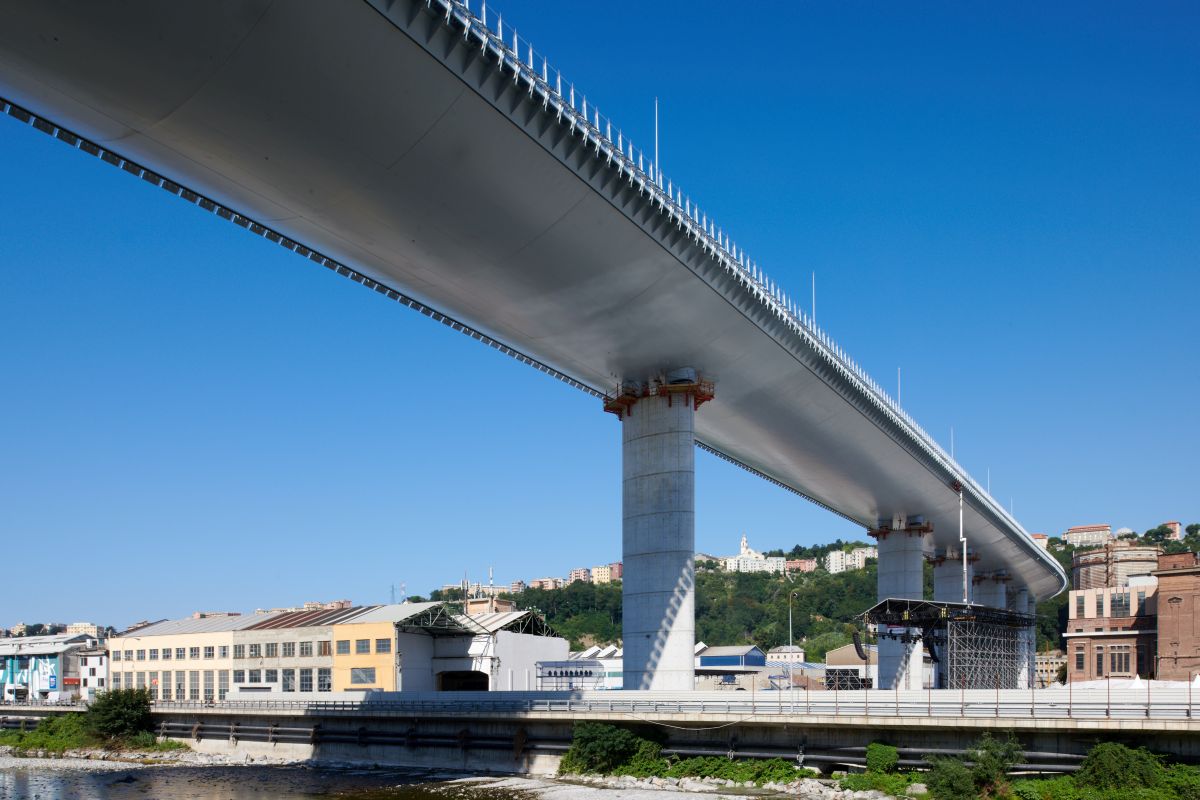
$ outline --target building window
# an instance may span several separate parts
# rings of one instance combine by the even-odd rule
[[[205,670],[203,676],[203,697],[206,702],[212,702],[215,697],[214,670]]]
[[[213,659],[215,656],[215,646],[204,646],[203,657],[206,659]]]
[[[1141,590],[1137,592],[1137,603],[1136,614],[1143,615],[1147,613],[1146,604],[1146,592]]]
[[[317,672],[317,692],[332,692],[331,668],[319,668]]]
[[[295,677],[295,669],[282,669],[282,692],[293,692],[296,690]]]
[[[189,658],[196,660],[200,659],[201,655],[201,647],[190,647],[189,650]]]
[[[284,658],[290,658],[295,657],[295,651],[296,647],[295,642],[284,642],[282,648],[282,654]]]
[[[233,659],[245,659],[245,645],[239,644],[235,644],[233,647]]]
[[[271,642],[265,645],[265,657],[270,658],[278,658],[278,643]]]
[[[375,668],[351,668],[350,683],[356,685],[370,685],[375,683]]]
[[[245,670],[233,670],[233,684],[240,684],[245,683]]]
[[[387,654],[391,652],[391,640],[385,638],[375,639],[375,650],[377,654]]]
[[[249,644],[249,658],[254,659],[262,658],[262,648],[261,644]]]
[[[189,700],[200,700],[200,671],[193,670],[188,672],[188,696]]]
[[[185,687],[185,672],[180,670],[175,672],[175,696],[176,700],[186,700]]]
[[[159,674],[156,672],[149,672],[149,691],[152,702],[158,699]]]
[[[1110,648],[1110,667],[1111,673],[1122,674],[1130,674],[1130,647],[1127,645],[1115,645]]]
[[[328,656],[332,655],[331,645],[331,641],[327,640],[317,641],[318,647],[318,656]]]
[[[163,700],[170,700],[172,697],[171,683],[172,677],[172,672],[166,671],[161,673],[160,693]]]
[[[1116,618],[1130,617],[1130,596],[1128,592],[1119,592],[1111,595],[1110,600],[1110,616]]]
[[[264,683],[274,684],[278,682],[278,669],[265,669]]]
[[[1104,673],[1104,650],[1103,646],[1097,646],[1095,649],[1095,655],[1096,677],[1103,677]]]
[[[218,677],[218,699],[223,702],[226,698],[229,690],[229,670],[220,670]]]
[[[163,648],[162,651],[162,660],[171,660],[172,656],[172,650],[169,648]]]
[[[103,678],[99,678],[98,680],[98,684],[97,684],[99,688],[104,688],[105,684],[105,679]]]
[[[300,685],[300,692],[312,692],[313,688],[313,669],[299,669]]]
[[[229,656],[229,647],[224,645],[219,646],[219,659],[227,659]]]
[[[355,641],[355,650],[356,654],[371,654],[370,639],[359,639]]]
[[[133,650],[124,650],[124,661],[133,661]]]
[[[112,652],[112,661],[121,661],[121,651],[116,650]]]
[[[313,654],[313,645],[311,641],[303,641],[299,643],[299,653],[300,657],[311,657]]]
[[[149,649],[149,660],[158,660],[159,654],[159,649]]]
[[[1081,593],[1076,595],[1076,618],[1082,619],[1086,617],[1086,597]]]
[[[1079,645],[1076,649],[1075,654],[1075,671],[1082,672],[1085,670],[1085,651],[1083,646]]]
[[[142,649],[136,650],[136,657],[138,661],[142,661],[146,660],[146,650]]]
[[[186,652],[187,652],[185,648],[180,647],[175,649],[175,656],[176,660],[182,660],[186,658]]]
[[[248,671],[248,683],[261,683],[262,681],[261,671],[257,669]]]
[[[350,644],[349,640],[338,640],[336,644],[336,651],[338,655],[350,655]]]
[[[112,677],[113,684],[113,689],[118,690],[122,688],[121,681],[121,673],[114,673]]]

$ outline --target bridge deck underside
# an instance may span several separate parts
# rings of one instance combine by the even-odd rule
[[[947,487],[953,477],[832,365],[602,157],[588,147],[521,85],[419,2],[377,3],[261,2],[206,3],[133,2],[114,7],[64,3],[11,4],[0,10],[0,89],[7,97],[262,222],[466,321],[599,391],[679,365],[693,366],[717,382],[716,398],[695,417],[698,441],[868,527],[893,513],[920,514],[933,521],[938,542],[952,546],[957,540],[957,495]],[[994,568],[1007,568],[1038,596],[1052,595],[1066,585],[1060,569],[991,501],[968,493],[965,521],[973,548]]]

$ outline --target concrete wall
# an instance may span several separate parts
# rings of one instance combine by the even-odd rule
[[[434,691],[437,687],[436,677],[433,667],[433,661],[435,650],[435,638],[428,635],[399,632],[396,637],[397,656],[400,667],[400,685],[398,689],[405,691]]]
[[[493,676],[491,690],[522,690],[535,688],[537,671],[536,664],[540,661],[566,661],[569,650],[568,642],[561,638],[500,631],[496,633],[495,654],[497,659],[496,672]]]

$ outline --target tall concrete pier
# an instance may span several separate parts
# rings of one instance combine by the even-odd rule
[[[898,515],[890,524],[873,532],[877,540],[878,554],[877,597],[880,601],[887,599],[922,599],[924,590],[923,573],[925,554],[931,547],[930,527],[917,518],[910,521]],[[916,639],[916,631],[897,631],[889,633],[908,637],[910,641],[880,635],[878,645],[878,663],[879,689],[921,689],[923,684],[923,646]]]
[[[646,385],[626,385],[618,396],[607,401],[605,409],[618,414],[622,420],[623,526],[623,607],[624,689],[689,690],[694,689],[694,556],[695,548],[694,417],[699,404],[712,397],[711,386],[698,382],[693,370],[681,370]]]

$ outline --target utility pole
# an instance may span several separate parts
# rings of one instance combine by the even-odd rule
[[[963,488],[960,482],[957,486],[959,501],[959,537],[962,561],[962,571],[963,601],[964,605],[970,605],[969,592],[968,561],[967,542],[964,531],[963,510]]]

